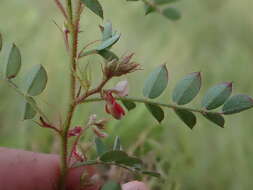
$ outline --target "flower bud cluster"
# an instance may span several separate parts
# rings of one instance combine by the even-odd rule
[[[135,71],[140,69],[139,66],[141,66],[137,63],[132,61],[131,60],[134,54],[129,54],[129,55],[121,57],[119,60],[115,59],[107,63],[106,64],[104,71],[105,76],[108,78],[114,77],[118,77],[126,74],[131,73]]]

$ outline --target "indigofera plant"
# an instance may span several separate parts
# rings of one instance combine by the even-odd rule
[[[130,111],[136,108],[137,104],[144,104],[150,114],[160,123],[164,120],[165,116],[163,108],[171,108],[175,113],[189,128],[193,129],[197,122],[196,114],[199,114],[220,127],[224,127],[225,121],[224,116],[226,115],[238,113],[253,107],[253,99],[246,95],[240,94],[231,96],[232,92],[232,82],[227,82],[221,83],[212,87],[207,91],[202,99],[200,109],[185,107],[198,95],[202,84],[200,72],[195,72],[187,75],[180,80],[176,85],[172,93],[172,103],[153,101],[157,98],[165,91],[169,81],[169,73],[166,64],[161,65],[154,69],[148,76],[144,83],[143,94],[144,98],[136,98],[128,96],[129,92],[128,82],[126,80],[117,82],[119,83],[113,88],[107,88],[106,84],[111,80],[130,73],[141,70],[140,64],[133,61],[133,54],[118,56],[110,48],[120,40],[121,34],[113,29],[112,23],[108,21],[99,26],[101,33],[101,39],[98,41],[93,41],[82,47],[78,46],[83,43],[77,41],[81,34],[80,21],[83,11],[87,9],[91,11],[102,19],[104,19],[103,8],[98,0],[66,0],[65,5],[59,0],[54,0],[62,14],[64,19],[64,29],[61,29],[67,52],[69,56],[70,78],[70,88],[68,108],[63,122],[56,126],[48,119],[47,115],[36,102],[36,98],[45,90],[48,79],[47,70],[41,65],[34,65],[26,75],[22,88],[16,84],[15,79],[19,74],[22,64],[21,53],[18,47],[14,43],[10,46],[2,74],[2,79],[24,99],[22,118],[25,120],[32,120],[41,127],[51,129],[60,137],[61,145],[61,179],[59,182],[59,189],[65,189],[65,179],[70,168],[92,165],[118,166],[136,174],[142,174],[160,178],[160,174],[154,171],[147,171],[142,160],[126,153],[123,148],[120,141],[120,137],[116,137],[112,148],[108,148],[104,143],[102,139],[106,137],[105,129],[108,122],[107,118],[98,119],[96,115],[91,115],[87,123],[83,126],[72,126],[72,120],[77,107],[82,104],[103,101],[105,105],[105,112],[109,114],[115,119],[120,120],[127,115],[126,110]],[[170,5],[178,0],[138,0],[143,2],[146,14],[156,12],[171,20],[176,20],[180,18],[180,13]],[[92,55],[100,55],[104,60],[101,71],[101,82],[96,86],[92,86],[88,63],[83,71],[79,68],[80,60]],[[96,153],[96,157],[90,157],[88,151],[79,151],[79,145],[82,136],[87,130],[91,130],[94,134],[94,138]],[[120,190],[121,187],[118,182],[113,181],[109,181],[103,185],[102,190]],[[0,52],[3,44],[2,36],[0,33]],[[89,48],[96,43],[99,44],[94,48]],[[221,111],[215,110],[222,106]],[[71,138],[74,143],[69,143]],[[137,0],[127,0],[130,1],[139,1]]]

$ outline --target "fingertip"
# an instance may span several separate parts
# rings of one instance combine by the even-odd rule
[[[130,182],[129,182],[125,184],[122,185],[123,190],[149,190],[149,189],[143,182],[137,181],[132,181]]]

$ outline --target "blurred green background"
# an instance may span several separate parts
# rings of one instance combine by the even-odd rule
[[[151,70],[166,61],[170,74],[170,83],[168,89],[158,100],[165,102],[171,102],[171,92],[176,82],[187,73],[201,71],[203,75],[203,88],[198,96],[190,106],[198,107],[202,97],[207,88],[215,84],[225,81],[234,81],[234,93],[244,93],[253,95],[253,89],[251,84],[253,68],[253,16],[252,12],[253,4],[252,0],[182,0],[175,5],[183,13],[183,18],[176,22],[171,22],[156,14],[144,17],[143,5],[138,2],[128,3],[124,0],[102,0],[105,12],[105,18],[112,21],[114,28],[122,32],[122,38],[113,50],[120,55],[129,52],[136,52],[135,60],[142,64],[144,71],[140,71],[127,76],[131,87],[130,96],[142,96],[142,88],[145,78]],[[122,121],[111,121],[108,131],[110,143],[113,136],[117,135],[121,136],[124,148],[134,152],[142,157],[148,163],[148,168],[157,170],[163,174],[164,180],[150,179],[148,181],[154,190],[225,190],[253,190],[253,153],[252,148],[253,122],[252,111],[227,117],[226,129],[219,128],[198,116],[198,123],[193,131],[189,130],[174,114],[171,110],[166,110],[166,120],[159,126],[141,104],[138,108],[128,113]],[[68,62],[60,32],[53,23],[54,19],[61,27],[64,23],[52,0],[48,1],[18,0],[0,0],[0,30],[4,37],[5,44],[15,41],[22,51],[23,59],[22,72],[16,83],[21,83],[23,77],[32,65],[40,63],[46,67],[49,75],[49,81],[46,91],[36,99],[53,121],[57,122],[59,115],[63,115],[66,105],[68,85]],[[57,141],[51,133],[38,127],[34,123],[21,121],[21,98],[1,80],[0,91],[0,146],[46,152],[57,152]],[[83,32],[79,44],[81,46],[100,37],[98,26],[102,21],[87,10],[81,23]],[[106,117],[102,103],[85,105],[80,108],[74,119],[74,124],[84,124],[90,114],[97,113],[99,117]],[[99,65],[103,60],[96,56],[82,60],[80,64],[92,63],[94,85],[100,80]],[[0,57],[1,66],[5,58],[5,50]],[[118,81],[112,81],[107,87],[113,86]]]

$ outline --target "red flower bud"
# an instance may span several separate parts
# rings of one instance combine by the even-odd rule
[[[68,137],[78,136],[82,131],[82,127],[77,127],[79,126],[76,127],[72,129],[68,132]]]
[[[125,112],[121,105],[117,103],[115,98],[112,96],[112,92],[110,91],[106,91],[105,94],[104,98],[106,102],[105,109],[107,113],[112,115],[114,118],[119,120],[120,119],[125,115]]]

